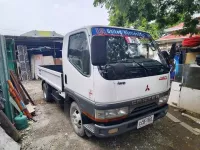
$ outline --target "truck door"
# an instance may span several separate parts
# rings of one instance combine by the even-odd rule
[[[93,86],[92,67],[90,61],[90,46],[89,41],[88,32],[86,29],[82,29],[69,34],[69,35],[65,37],[64,42],[64,47],[63,51],[67,50],[66,51],[66,52],[67,53],[63,52],[63,67],[64,85],[66,90],[68,90],[76,96],[85,100],[88,100],[93,101]]]

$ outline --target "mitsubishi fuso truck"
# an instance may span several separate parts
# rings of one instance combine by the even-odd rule
[[[53,99],[57,101],[69,104],[69,117],[75,133],[81,137],[85,135],[90,136],[94,135],[98,137],[106,137],[118,135],[134,129],[139,129],[147,125],[151,124],[158,119],[163,117],[167,114],[168,107],[167,103],[170,86],[170,82],[169,69],[163,56],[156,43],[149,33],[133,29],[107,26],[87,26],[68,33],[64,38],[62,52],[62,65],[38,66],[38,75],[42,80],[42,87],[45,101],[49,101]]]

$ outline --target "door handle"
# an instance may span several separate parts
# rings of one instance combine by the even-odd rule
[[[65,73],[65,84],[67,84],[67,75]]]

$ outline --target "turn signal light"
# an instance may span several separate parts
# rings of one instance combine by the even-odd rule
[[[115,129],[111,129],[107,132],[110,134],[113,134],[118,132],[118,128],[113,128]]]

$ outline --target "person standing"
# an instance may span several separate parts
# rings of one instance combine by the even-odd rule
[[[169,55],[170,55],[169,58],[170,56],[169,60],[170,58],[170,63],[171,67],[170,72],[174,72],[175,67],[174,60],[176,53],[176,43],[173,43],[171,47]]]

